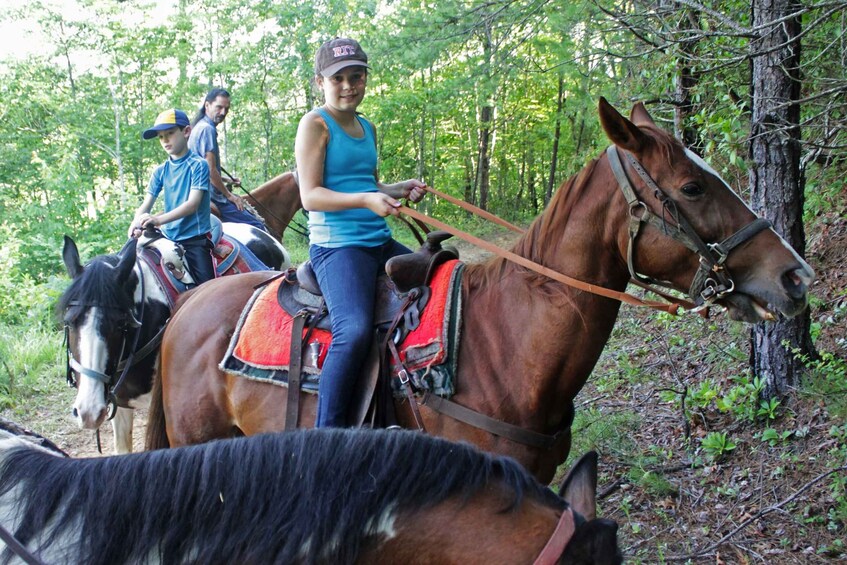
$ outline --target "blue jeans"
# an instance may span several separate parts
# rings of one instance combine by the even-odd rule
[[[194,280],[197,286],[207,281],[215,278],[215,266],[212,254],[213,245],[206,235],[200,235],[180,241],[185,253],[185,261]]]
[[[312,245],[310,249],[310,259],[329,311],[332,331],[332,341],[323,365],[320,378],[316,427],[346,427],[350,400],[374,334],[373,319],[377,276],[384,271],[385,262],[392,257],[411,252],[408,248],[392,239],[382,245],[370,248],[358,247],[328,248]]]
[[[225,222],[242,223],[248,224],[261,230],[267,232],[267,229],[260,219],[258,219],[252,214],[246,210],[238,210],[237,206],[228,200],[221,202],[213,199],[212,201],[218,209],[221,215],[221,220]]]

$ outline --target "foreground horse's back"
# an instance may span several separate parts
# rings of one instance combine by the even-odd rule
[[[467,444],[458,444],[410,431],[360,430],[312,430],[259,436],[125,456],[76,460],[65,459],[0,434],[0,522],[45,562],[128,563],[147,561],[214,563],[471,563],[484,562],[531,563],[546,549],[546,562],[611,565],[621,562],[614,521],[595,519],[596,457],[582,460],[565,489],[571,505],[535,480],[513,460],[481,453]]]

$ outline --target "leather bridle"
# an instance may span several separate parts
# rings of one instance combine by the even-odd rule
[[[535,560],[533,565],[554,565],[559,562],[567,545],[570,541],[575,531],[575,517],[572,509],[568,506],[563,511],[557,523],[557,526],[541,552]]]
[[[116,413],[117,401],[116,391],[120,388],[132,366],[144,358],[157,347],[162,335],[161,331],[141,349],[137,350],[145,308],[145,296],[144,273],[139,271],[139,282],[141,289],[141,299],[138,315],[131,309],[126,312],[123,325],[120,351],[117,357],[118,361],[112,374],[105,373],[92,368],[83,366],[73,355],[69,338],[70,326],[65,323],[66,379],[69,386],[78,388],[79,381],[76,375],[89,377],[103,383],[106,403],[109,407],[109,415],[107,419],[111,420]],[[70,301],[67,307],[96,307],[103,308],[102,305],[82,303],[78,301]],[[130,347],[126,348],[129,329],[135,329]],[[115,375],[121,373],[119,378],[115,381]],[[124,358],[125,351],[129,351],[128,356]]]
[[[627,162],[662,205],[663,214],[659,216],[652,212],[635,192],[621,160],[618,147],[611,145],[606,152],[609,163],[628,204],[630,218],[627,263],[631,278],[646,285],[656,285],[672,288],[670,283],[641,275],[636,271],[633,259],[636,240],[644,224],[649,224],[659,229],[666,235],[699,255],[699,267],[693,278],[688,293],[690,298],[701,309],[707,307],[735,290],[735,284],[725,264],[731,251],[760,232],[771,227],[771,221],[758,217],[721,242],[708,244],[704,242],[677,208],[675,202],[654,181],[636,158],[630,152],[625,152]],[[669,222],[663,211],[668,211],[677,225]]]

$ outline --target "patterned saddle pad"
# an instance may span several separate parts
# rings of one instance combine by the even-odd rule
[[[452,396],[461,317],[461,278],[465,265],[456,259],[440,265],[431,280],[429,297],[415,328],[408,331],[398,347],[400,357],[417,387],[444,396]],[[279,305],[278,294],[284,295],[284,285],[293,286],[286,277],[281,277],[255,291],[241,315],[225,356],[220,365],[222,370],[251,379],[287,386],[293,316]],[[306,392],[316,392],[319,373],[332,341],[332,336],[326,325],[319,325],[312,330],[304,329],[301,338],[305,338],[302,387]],[[396,296],[389,297],[384,294],[392,292],[384,282],[376,303],[397,302]],[[393,309],[377,306],[377,321],[383,325]],[[313,353],[312,357],[307,356],[311,346]]]

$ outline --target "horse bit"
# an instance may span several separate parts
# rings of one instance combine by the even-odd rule
[[[693,278],[688,295],[698,306],[697,311],[706,308],[735,290],[735,284],[724,263],[733,249],[762,231],[771,227],[773,223],[763,218],[757,218],[721,242],[706,244],[695,231],[685,217],[680,214],[675,203],[655,182],[632,154],[625,152],[629,164],[662,204],[664,210],[668,208],[677,224],[670,230],[663,213],[660,217],[651,212],[647,206],[635,193],[622,164],[617,147],[611,144],[606,152],[611,168],[628,203],[630,214],[629,240],[627,252],[627,264],[631,277],[641,283],[648,285],[653,284],[670,288],[669,283],[641,275],[636,272],[633,261],[635,242],[643,223],[649,223],[673,239],[699,255],[699,268]]]

